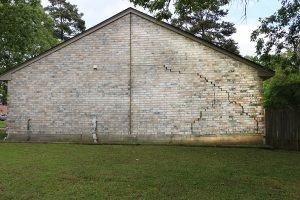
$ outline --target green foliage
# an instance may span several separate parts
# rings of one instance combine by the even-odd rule
[[[237,43],[229,37],[236,32],[236,30],[233,23],[223,21],[224,17],[227,15],[228,11],[222,8],[231,1],[227,0],[206,0],[202,1],[186,0],[177,0],[173,1],[169,0],[129,0],[135,4],[143,7],[147,9],[159,20],[168,20],[174,25],[206,40],[224,48],[235,53],[239,53]]]
[[[0,128],[2,128],[2,129],[7,127],[7,122],[5,121],[0,121]],[[0,132],[1,134],[1,130]]]
[[[58,42],[53,36],[53,21],[45,12],[39,0],[0,0],[0,72],[7,70],[16,65],[24,61],[37,55],[58,43]]]
[[[261,24],[258,29],[253,32],[251,36],[251,40],[257,42],[256,48],[257,54],[263,56],[267,58],[273,53],[280,54],[278,53],[288,52],[288,56],[281,58],[282,66],[283,69],[289,72],[299,72],[300,60],[300,23],[300,2],[297,0],[281,0],[282,6],[276,13],[264,19],[260,19]]]
[[[236,28],[235,28],[233,23],[223,21],[222,19],[228,14],[228,10],[220,9],[224,6],[229,2],[225,1],[213,0],[209,2],[192,1],[191,0],[187,6],[187,1],[184,2],[180,1],[175,4],[176,15],[171,20],[172,24],[178,27],[204,39],[226,49],[235,53],[239,54],[237,43],[233,39],[229,38],[232,34],[236,32]]]
[[[78,13],[78,9],[76,5],[71,4],[65,0],[50,0],[48,1],[52,4],[44,9],[51,15],[54,20],[55,24],[55,37],[56,37],[61,40],[66,40],[81,32],[85,30],[85,21],[82,19],[83,13]]]
[[[175,1],[167,0],[128,0],[131,2],[136,6],[137,5],[147,9],[152,13],[154,13],[155,18],[159,20],[169,20],[174,14],[175,13],[180,13],[180,10],[177,10],[181,7],[182,9],[183,7],[187,9],[192,8],[194,9],[200,6],[207,6],[211,5],[212,7],[214,3],[220,4],[224,5],[229,3],[229,2],[233,0],[204,0],[200,1],[188,0],[173,0]],[[173,6],[175,8],[175,12],[171,12]]]
[[[0,84],[0,94],[2,94],[2,103],[3,105],[7,105],[7,82],[2,81]]]
[[[7,135],[5,130],[0,130],[0,142],[3,141],[3,140]],[[5,123],[7,122],[0,121],[0,124],[4,123]],[[0,127],[1,128],[6,128],[4,127]],[[0,126],[1,126],[2,125],[0,125]]]
[[[268,80],[264,82],[264,106],[267,108],[293,108],[295,109],[300,108],[300,74],[286,74],[279,69],[276,72],[275,76]]]
[[[170,6],[171,0],[130,0],[128,1],[132,2],[135,6],[138,5],[149,10],[151,13],[155,13],[154,16],[159,20],[167,20],[171,18],[172,17],[172,13],[170,10]],[[178,2],[178,0],[173,2]]]
[[[268,54],[253,56],[245,56],[245,58],[260,64],[267,69],[270,69],[275,71],[279,70],[284,72],[282,73],[288,74],[292,73],[291,66],[288,66],[287,64],[287,60],[288,60],[290,56],[290,52],[289,51],[285,53],[273,54]],[[284,69],[283,71],[283,66],[285,66]]]
[[[259,63],[269,69],[275,70],[275,76],[265,81],[264,82],[264,92],[263,96],[264,102],[264,107],[269,108],[300,108],[300,73],[287,73],[287,71],[282,69],[282,67],[288,58],[288,53],[282,53],[284,54],[269,55],[257,56],[253,57],[249,56],[244,57],[253,61]]]

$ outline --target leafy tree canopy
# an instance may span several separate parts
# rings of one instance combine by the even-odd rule
[[[65,0],[49,0],[49,1],[51,5],[46,7],[45,10],[51,15],[54,20],[55,24],[55,37],[56,37],[61,40],[65,40],[70,38],[86,29],[85,25],[85,21],[82,19],[83,13],[78,13],[78,9],[76,5],[71,4]]]
[[[273,56],[271,54],[287,53],[285,57],[281,57],[281,64],[285,72],[299,72],[300,60],[300,52],[299,54],[300,46],[300,2],[297,0],[281,0],[282,7],[275,13],[269,17],[260,20],[261,25],[252,33],[251,37],[252,41],[257,41],[256,50],[257,54],[263,57],[265,61],[270,62]]]
[[[217,2],[219,4],[225,5],[229,3],[229,2],[233,0],[202,0],[200,1],[188,0],[140,0],[130,0],[135,6],[138,5],[149,10],[152,14],[153,12],[156,19],[161,20],[167,20],[171,19],[173,14],[179,13],[183,11],[179,9],[187,9],[191,8],[196,9],[200,4],[200,8],[202,6],[206,7],[210,5],[213,6],[213,4]],[[172,5],[175,9],[174,13],[170,10],[172,10]],[[242,0],[247,2],[249,1],[247,0]]]
[[[37,55],[55,45],[58,41],[53,36],[53,21],[45,12],[39,0],[0,0],[0,71],[6,70],[28,59]]]
[[[267,54],[252,56],[245,56],[245,58],[246,58],[257,63],[258,63],[267,69],[270,69],[276,71],[280,70],[282,72],[289,74],[289,71],[292,71],[292,66],[287,65],[289,64],[288,61],[291,56],[292,53],[291,50],[287,50],[287,51],[283,53],[273,54]],[[284,66],[284,70],[283,68],[282,66]]]
[[[269,69],[275,70],[275,76],[265,81],[263,85],[263,92],[264,107],[269,108],[300,108],[300,73],[286,73],[286,69],[282,70],[282,66],[290,56],[289,52],[284,53],[266,56],[246,56],[246,58],[255,62],[259,63]]]
[[[275,76],[271,78],[271,79],[264,82],[264,106],[267,108],[285,108],[300,109],[300,74],[288,74],[284,73],[280,68],[276,72]]]
[[[153,16],[160,20],[165,20],[169,21],[174,25],[206,40],[224,48],[235,53],[239,53],[237,43],[229,37],[237,31],[236,30],[233,23],[222,21],[222,20],[228,13],[228,11],[222,8],[231,1],[229,0],[205,0],[201,1],[187,0],[173,0],[175,1],[167,0],[129,0],[135,4],[143,7],[147,9],[155,15]]]
[[[229,37],[236,32],[236,28],[235,28],[233,23],[223,21],[222,19],[228,14],[228,10],[221,9],[221,7],[228,3],[227,1],[212,0],[209,2],[191,1],[187,6],[187,1],[183,2],[179,2],[175,4],[176,8],[176,15],[171,19],[171,23],[176,26],[191,33],[215,44],[226,49],[235,53],[239,54],[237,44],[234,40]]]

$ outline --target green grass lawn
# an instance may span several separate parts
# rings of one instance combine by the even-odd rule
[[[6,128],[6,121],[0,121],[0,128]]]
[[[39,144],[24,144],[0,143],[0,199],[141,199],[240,199],[300,199],[300,152],[276,151],[262,149],[197,147],[167,146],[103,145]]]

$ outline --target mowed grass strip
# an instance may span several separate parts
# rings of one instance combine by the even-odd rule
[[[22,144],[0,143],[0,199],[279,199],[300,199],[300,152],[276,151],[263,149],[237,148],[187,147],[179,146],[117,145],[84,145],[62,144]]]

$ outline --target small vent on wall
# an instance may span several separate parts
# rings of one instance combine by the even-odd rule
[[[93,69],[96,70],[97,70],[97,65],[93,65]]]

